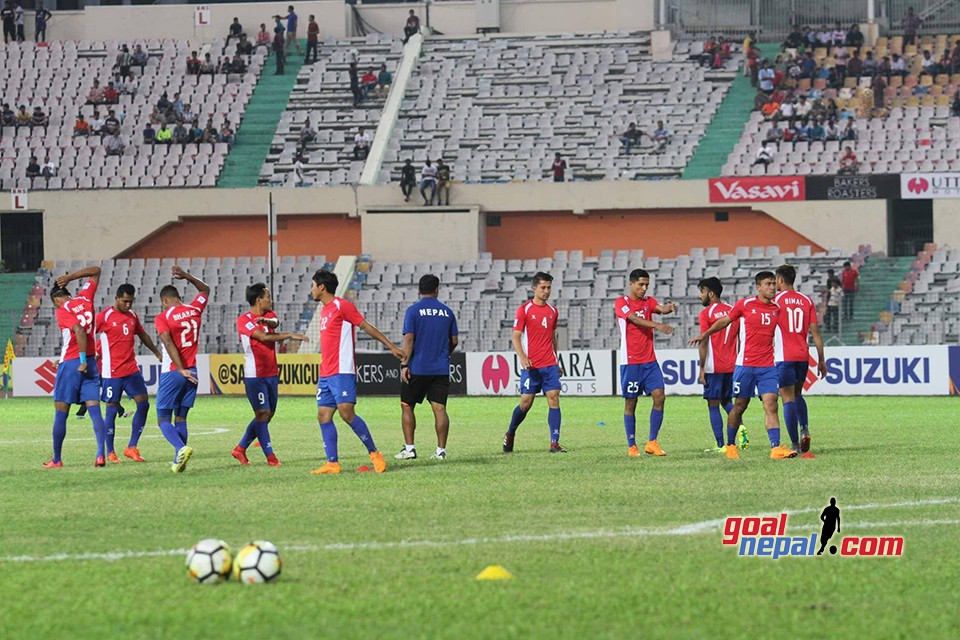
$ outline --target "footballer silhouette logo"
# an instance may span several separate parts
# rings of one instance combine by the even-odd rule
[[[481,372],[482,380],[485,388],[497,393],[502,389],[506,389],[510,381],[510,374],[509,365],[506,358],[501,355],[490,355],[484,361],[482,365]]]
[[[924,178],[913,178],[908,181],[907,188],[912,193],[918,194],[925,193],[929,188],[929,181]]]

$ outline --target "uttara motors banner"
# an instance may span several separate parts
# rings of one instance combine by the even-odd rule
[[[768,176],[764,177],[737,177],[715,178],[709,180],[709,202],[714,203],[784,202],[793,201],[802,201],[806,199],[805,181],[803,176]]]
[[[960,378],[960,347],[934,346],[866,346],[862,347],[826,347],[827,377],[819,378],[816,369],[816,351],[811,349],[804,389],[807,395],[917,396],[947,395],[951,393],[951,370]],[[659,350],[657,354],[664,376],[667,395],[702,395],[702,385],[697,384],[698,358],[696,350]]]
[[[884,174],[860,175],[806,176],[805,181],[806,200],[858,200],[881,199],[895,199],[900,198],[901,188],[900,176]]]
[[[399,361],[388,353],[357,353],[357,379],[359,395],[400,396],[400,374]],[[278,354],[279,382],[280,395],[315,395],[320,371],[321,354]],[[215,354],[210,356],[210,381],[212,392],[227,395],[244,395],[244,356],[239,354]],[[466,366],[464,353],[454,353],[451,357],[450,376],[451,380],[450,395],[462,395],[466,393],[465,371]]]
[[[572,351],[562,351],[558,354],[565,373],[560,379],[562,394],[574,396],[608,396],[614,393],[614,355],[612,351],[600,350],[576,350]],[[480,352],[466,354],[467,391],[468,395],[519,395],[520,361],[514,352]]]
[[[960,198],[960,173],[913,173],[900,175],[900,197],[904,199]]]
[[[22,358],[14,359],[14,397],[51,397],[56,376],[57,360],[53,358]],[[153,355],[136,357],[150,395],[156,395],[161,366],[159,362]],[[197,355],[198,394],[211,394],[210,377],[210,355]]]

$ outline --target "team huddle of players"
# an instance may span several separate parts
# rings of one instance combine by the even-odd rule
[[[210,289],[206,284],[175,265],[172,277],[191,283],[199,293],[185,305],[176,286],[168,285],[159,291],[163,310],[154,321],[161,345],[158,350],[131,308],[136,290],[129,284],[119,286],[114,304],[94,317],[93,302],[101,274],[97,266],[59,277],[51,293],[63,342],[54,391],[53,457],[44,467],[62,467],[61,452],[70,404],[85,404],[97,438],[96,467],[120,460],[114,449],[115,422],[120,398],[125,393],[137,403],[130,440],[123,456],[143,463],[137,446],[149,408],[147,390],[134,353],[134,336],[162,361],[155,411],[161,432],[175,450],[171,470],[182,473],[194,451],[188,443],[187,417],[196,397],[198,336]],[[721,300],[723,286],[716,277],[699,281],[701,333],[689,342],[699,347],[700,373],[717,447],[709,449],[735,459],[749,441],[741,419],[752,396],[762,398],[772,458],[811,457],[806,405],[802,396],[809,360],[808,334],[813,335],[820,375],[826,375],[822,343],[813,300],[795,290],[795,268],[785,265],[755,275],[756,294],[729,305]],[[403,348],[397,346],[365,319],[352,303],[335,295],[339,284],[336,274],[321,269],[312,276],[311,293],[319,308],[321,365],[317,394],[318,419],[327,461],[314,474],[340,474],[335,412],[348,424],[367,449],[375,472],[383,473],[387,465],[364,420],[354,412],[357,396],[355,332],[358,327],[383,344],[401,363],[404,447],[395,458],[416,459],[414,406],[428,399],[434,413],[439,443],[433,458],[445,459],[449,420],[445,409],[449,387],[449,355],[457,347],[458,333],[454,312],[437,300],[440,279],[428,274],[419,280],[420,300],[405,312]],[[635,412],[640,395],[652,396],[646,454],[665,456],[658,439],[664,416],[664,380],[654,350],[653,331],[672,333],[673,328],[651,318],[676,312],[674,303],[661,304],[647,293],[651,283],[648,272],[638,268],[630,273],[629,293],[615,300],[615,314],[621,337],[619,356],[628,456],[639,457]],[[561,444],[560,369],[557,357],[557,309],[548,303],[553,277],[540,271],[532,278],[533,297],[518,308],[511,338],[520,363],[520,402],[514,410],[502,444],[505,454],[513,451],[516,432],[540,392],[547,397],[551,453],[567,453]],[[251,308],[236,319],[245,359],[245,390],[255,416],[231,454],[243,465],[250,464],[245,451],[257,440],[270,466],[281,466],[273,450],[268,426],[277,408],[279,374],[275,345],[286,340],[307,340],[303,334],[279,333],[270,290],[261,282],[247,287],[246,299]],[[780,446],[778,397],[782,398],[791,447]],[[70,281],[87,279],[75,297],[65,288]],[[725,439],[721,407],[728,413]],[[106,403],[106,417],[100,413],[100,401]]]

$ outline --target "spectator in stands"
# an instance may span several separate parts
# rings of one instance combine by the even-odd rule
[[[847,34],[846,42],[847,46],[856,49],[860,49],[863,45],[864,41],[864,37],[860,29],[859,24],[855,23],[851,25],[851,27]]]
[[[20,0],[15,0],[14,5],[14,21],[16,32],[16,38],[17,42],[25,42],[24,21],[24,12]]]
[[[241,75],[246,73],[247,69],[246,63],[241,55],[238,52],[234,57],[231,63],[231,73]]]
[[[134,61],[132,53],[129,50],[128,45],[124,44],[120,49],[116,59],[115,69],[117,70],[122,78],[126,78],[131,77],[131,68]]]
[[[317,134],[316,130],[312,127],[312,123],[308,117],[304,122],[299,132],[297,146],[300,149],[304,149],[306,145],[316,140]]]
[[[839,83],[842,85],[845,79],[847,72],[847,65],[850,58],[850,53],[844,42],[842,41],[835,45],[833,55],[835,63],[834,70]]]
[[[839,312],[843,296],[843,291],[838,280],[834,278],[828,278],[824,297],[826,306],[826,317],[825,321],[826,327],[826,331],[833,333],[837,332],[839,328]]]
[[[437,174],[437,168],[431,164],[429,157],[421,169],[420,193],[424,200],[424,206],[431,206],[435,197]],[[429,197],[425,194],[428,189],[430,193]]]
[[[795,110],[796,117],[801,118],[806,118],[810,116],[812,109],[812,105],[804,95],[800,95]]]
[[[841,157],[839,162],[840,166],[838,173],[842,175],[849,174],[854,174],[858,173],[859,165],[859,161],[856,155],[850,146],[846,146],[844,155]]]
[[[212,118],[208,118],[208,120],[202,134],[201,141],[205,143],[216,144],[214,143],[220,142],[220,137],[219,132],[213,122]]]
[[[113,109],[110,109],[106,118],[104,121],[104,126],[103,128],[106,134],[114,134],[119,135],[120,131],[120,121]]]
[[[104,132],[105,122],[98,111],[94,109],[93,116],[90,121],[90,129],[93,134],[102,136]]]
[[[195,75],[199,73],[201,65],[201,60],[199,59],[197,51],[192,51],[186,62],[186,71],[187,75]]]
[[[960,89],[958,89],[954,96],[953,100],[951,104],[951,109],[952,115],[956,116],[960,116]],[[4,115],[4,124],[6,124],[6,118]]]
[[[365,160],[369,152],[371,141],[369,134],[365,132],[364,128],[360,127],[354,139],[355,144],[353,151],[353,156],[354,160]]]
[[[916,43],[916,39],[917,33],[923,22],[923,19],[916,15],[912,6],[908,8],[902,19],[901,24],[903,32],[903,44],[905,47]]]
[[[361,88],[364,98],[368,97],[371,91],[375,90],[377,86],[377,76],[374,69],[371,68],[363,74],[360,80]]]
[[[49,154],[45,157],[45,161],[41,167],[41,177],[47,178],[56,177],[58,173],[58,169],[57,165],[54,161],[49,158]]]
[[[0,11],[0,19],[2,19],[4,40],[6,45],[10,39],[16,41],[16,36],[14,22],[14,12],[12,2],[11,0],[6,0],[3,7]]]
[[[850,77],[858,79],[863,73],[863,62],[859,56],[860,55],[851,55],[850,59],[849,59],[846,71],[846,77]]]
[[[161,116],[165,115],[167,111],[171,109],[172,105],[169,99],[168,94],[165,90],[161,95],[156,104],[156,106]]]
[[[446,204],[448,207],[450,203],[451,173],[451,169],[449,165],[445,164],[441,158],[439,158],[436,165],[437,175],[437,204],[440,206],[444,205],[444,192],[446,195]]]
[[[852,320],[854,313],[854,305],[856,296],[859,290],[859,272],[853,268],[851,262],[846,261],[843,266],[844,268],[840,275],[841,282],[843,293],[843,319],[848,320]]]
[[[245,34],[241,34],[236,47],[235,52],[241,55],[248,56],[253,54],[255,48],[253,43],[251,43]]]
[[[316,62],[318,58],[318,52],[319,26],[315,19],[315,16],[311,14],[308,18],[307,35],[307,43],[304,64],[312,64]],[[311,51],[314,56],[311,61]]]
[[[761,165],[765,167],[771,163],[777,152],[776,147],[771,143],[766,143],[761,146],[756,155],[754,163],[754,166]]]
[[[747,68],[746,73],[751,78],[751,86],[757,87],[758,83],[758,76],[760,60],[760,50],[751,43],[751,47],[747,50],[746,57],[746,64]]]
[[[689,59],[697,61],[701,66],[708,66],[712,64],[715,52],[717,49],[716,38],[711,35],[704,43],[701,52],[689,55]]]
[[[824,127],[825,133],[825,139],[828,141],[832,141],[839,140],[840,136],[840,131],[835,119],[830,117]]]
[[[9,103],[4,103],[0,112],[0,121],[3,127],[16,127],[17,121],[16,113],[11,109]]]
[[[384,98],[388,95],[392,82],[392,73],[387,70],[386,64],[381,64],[381,66],[377,78],[377,83],[376,92],[378,98]]]
[[[907,69],[905,61],[898,53],[894,52],[892,55],[892,59],[890,63],[890,69],[888,77],[888,83],[890,76],[896,75],[904,78],[907,74]]]
[[[862,65],[862,69],[861,76],[875,77],[879,72],[879,64],[873,56],[873,51],[868,51]]]
[[[931,56],[931,52],[925,49],[922,54],[920,75],[926,75],[935,76],[940,73],[941,73],[938,62]]]
[[[655,146],[652,153],[661,153],[665,151],[672,136],[671,132],[667,129],[662,121],[657,121],[657,127],[654,131],[652,136]]]
[[[409,9],[409,14],[404,29],[404,33],[403,44],[406,44],[413,35],[420,32],[420,20],[413,9]]]
[[[796,49],[802,45],[804,41],[804,35],[800,29],[799,25],[795,25],[783,43],[783,47],[791,49]]]
[[[835,23],[832,35],[832,41],[831,43],[834,48],[841,46],[845,47],[847,35],[846,31],[839,21]]]
[[[872,80],[871,87],[873,93],[874,109],[878,111],[884,108],[885,100],[885,92],[887,84],[879,74]]]
[[[294,185],[300,187],[305,186],[305,173],[304,169],[305,159],[302,153],[299,149],[296,155],[293,169]]]
[[[773,122],[767,131],[764,140],[764,147],[769,143],[778,144],[783,138],[783,131],[776,122]]]
[[[269,31],[268,31],[265,23],[260,23],[260,30],[257,34],[256,43],[256,47],[264,47],[269,49],[271,47],[272,37]]]
[[[104,92],[100,85],[99,80],[94,79],[92,88],[88,91],[86,104],[93,105],[98,105],[104,102]]]
[[[192,104],[188,103],[184,105],[183,112],[178,120],[182,122],[187,123],[193,122],[196,116],[192,110]]]
[[[297,54],[302,54],[303,50],[301,49],[297,35],[298,27],[298,16],[294,10],[294,6],[290,5],[287,9],[288,13],[285,18],[287,22],[286,31],[286,42],[285,51],[289,51],[291,47],[291,44],[296,44]]]
[[[211,53],[206,53],[200,65],[198,73],[198,84],[200,75],[215,75],[216,73],[217,66],[211,57]]]
[[[760,110],[763,115],[765,120],[776,120],[781,117],[782,112],[785,105],[776,102],[772,97],[768,97],[762,92],[758,92],[758,98],[763,100]]]
[[[811,129],[808,119],[804,118],[802,119],[797,119],[794,129],[794,134],[793,142],[805,142],[810,140]]]
[[[177,144],[184,145],[189,141],[189,133],[182,121],[177,123],[172,132],[173,142]]]
[[[204,130],[199,124],[198,119],[194,119],[191,123],[189,130],[188,142],[195,143],[199,144],[202,140]]]
[[[172,144],[173,138],[173,133],[171,129],[169,129],[166,123],[160,125],[160,129],[156,131],[155,136],[156,143],[166,145]],[[146,141],[146,132],[145,130],[145,143]]]
[[[775,90],[775,81],[776,73],[770,66],[769,61],[764,60],[759,71],[757,76],[760,90],[769,95]]]
[[[141,45],[137,44],[134,49],[132,56],[133,56],[133,66],[138,66],[141,70],[141,75],[143,75],[144,70],[148,63],[149,57],[146,51],[144,51]]]
[[[826,131],[821,121],[818,119],[814,120],[810,128],[809,139],[811,141],[826,141]]]
[[[563,159],[560,152],[556,152],[552,165],[553,181],[556,182],[565,182],[565,173],[567,166],[566,160]]]
[[[47,23],[52,16],[52,13],[45,8],[42,0],[38,0],[36,4],[35,15],[35,42],[46,42],[46,29]]]
[[[360,83],[358,75],[357,62],[350,62],[348,72],[351,92],[353,95],[353,106],[356,107],[362,102],[363,97],[363,93],[360,87]]]
[[[107,86],[103,92],[103,102],[107,104],[117,104],[119,101],[119,93],[116,89],[113,82],[109,81]]]
[[[400,184],[401,190],[404,196],[404,201],[408,203],[411,194],[417,183],[416,174],[416,169],[412,164],[412,160],[408,158],[405,163],[401,168],[401,177]]]
[[[152,147],[158,142],[157,132],[152,123],[148,120],[146,125],[142,132],[143,140],[143,144],[147,145],[148,143]],[[162,128],[166,127],[165,123]]]
[[[628,156],[633,145],[638,145],[642,137],[647,134],[637,129],[636,123],[630,123],[627,130],[619,136],[610,136],[613,137],[618,137],[619,141],[623,144],[624,151]]]
[[[227,144],[228,148],[232,148],[235,142],[235,133],[232,127],[229,122],[225,122],[220,132],[220,141]]]
[[[46,129],[48,122],[48,118],[40,106],[36,106],[31,116],[30,127],[31,125],[31,130],[38,127]]]
[[[228,29],[228,33],[225,44],[228,45],[231,38],[239,40],[244,33],[243,28],[240,22],[238,17],[234,17]]]
[[[119,156],[123,154],[124,148],[123,141],[117,133],[110,133],[104,137],[104,144],[107,156]]]
[[[285,30],[281,22],[281,16],[274,16],[275,24],[273,30],[274,34],[272,42],[272,51],[275,57],[276,67],[275,75],[283,75],[284,71],[285,57],[285,43],[284,34]]]
[[[172,100],[171,107],[174,117],[179,120],[182,117],[184,109],[184,104],[180,96],[180,92],[175,92]]]
[[[21,105],[16,115],[17,125],[18,128],[30,126],[32,121],[32,117],[30,113],[28,113],[25,105]]]
[[[73,137],[88,137],[90,133],[90,125],[85,119],[82,113],[79,113],[75,122],[73,133]]]
[[[115,73],[113,79],[113,86],[119,95],[124,95],[126,87],[126,83],[121,77],[119,73]]]
[[[41,169],[40,165],[36,156],[31,156],[28,164],[26,168],[26,177],[31,178],[35,178],[40,176]]]
[[[779,111],[774,113],[772,119],[776,121],[785,120],[789,127],[793,127],[796,115],[796,106],[792,99],[788,99],[779,105]]]

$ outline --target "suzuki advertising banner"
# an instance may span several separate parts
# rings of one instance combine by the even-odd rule
[[[57,359],[20,357],[14,360],[14,397],[51,397],[56,376]],[[161,366],[159,362],[153,355],[136,357],[150,395],[156,395]],[[197,355],[198,394],[211,394],[210,377],[210,355]]]
[[[278,354],[279,390],[280,395],[300,395],[315,396],[321,359],[320,353],[304,354]],[[245,357],[241,354],[210,354],[210,376],[211,394],[245,395],[244,376]]]
[[[575,350],[559,352],[559,359],[565,374],[561,376],[561,394],[575,396],[608,396],[613,394],[614,368],[613,352],[604,350]],[[467,395],[519,395],[520,362],[514,352],[481,352],[466,354]]]

